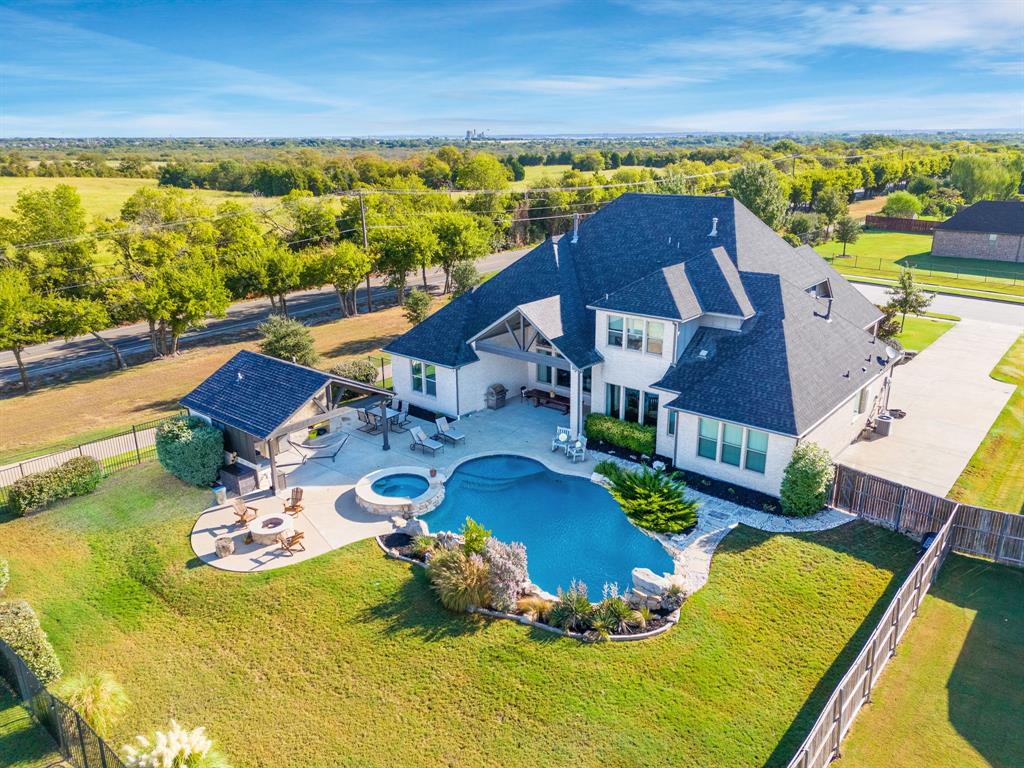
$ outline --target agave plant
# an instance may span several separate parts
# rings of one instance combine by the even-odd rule
[[[686,498],[684,482],[674,473],[661,472],[645,468],[639,472],[617,468],[608,476],[609,491],[632,522],[645,529],[663,533],[678,533],[693,527],[697,522],[697,502]]]
[[[584,631],[589,628],[593,612],[593,607],[588,598],[586,585],[573,580],[568,591],[559,590],[557,599],[550,611],[549,617],[552,624],[563,629],[571,631]]]

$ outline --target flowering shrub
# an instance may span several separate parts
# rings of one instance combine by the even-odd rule
[[[152,737],[138,736],[134,745],[125,745],[122,749],[123,758],[127,768],[229,768],[227,761],[214,749],[212,740],[206,735],[205,728],[200,727],[190,730],[182,728],[176,721],[172,720],[168,731],[156,731]]]
[[[502,611],[512,611],[528,580],[526,547],[520,542],[506,543],[492,537],[486,540],[483,556],[489,567],[489,584],[492,608]]]

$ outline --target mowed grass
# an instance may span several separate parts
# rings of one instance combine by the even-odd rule
[[[1024,647],[1024,571],[951,554],[893,660],[883,673],[873,693],[873,702],[861,712],[843,746],[843,759],[834,765],[843,768],[1016,768],[1024,764]]]
[[[17,698],[9,687],[0,679],[0,755],[6,768],[48,768],[65,765],[51,737],[29,714],[27,710],[20,705]]]
[[[258,350],[257,340],[252,339],[218,346],[189,348],[177,357],[142,363],[126,370],[48,387],[0,401],[0,462],[7,463],[118,433],[136,424],[174,414],[178,409],[178,401],[240,349]],[[399,308],[393,307],[366,315],[347,318],[310,327],[321,357],[321,367],[326,368],[342,360],[361,358],[375,352],[410,326]]]
[[[209,492],[184,487],[151,464],[109,478],[94,495],[60,505],[37,516],[2,523],[0,555],[11,559],[11,596],[26,598],[36,607],[68,673],[108,669],[122,682],[134,704],[112,738],[118,744],[173,717],[188,725],[206,725],[237,768],[419,765],[482,766],[613,765],[780,766],[789,759],[891,593],[914,561],[916,545],[902,536],[859,522],[815,535],[771,535],[740,527],[728,536],[716,555],[709,584],[685,604],[679,627],[650,642],[587,646],[513,623],[447,613],[439,606],[421,569],[388,559],[368,540],[278,571],[247,575],[222,572],[195,561],[187,535]]]
[[[1024,265],[1016,263],[931,256],[931,235],[890,232],[870,229],[863,232],[857,242],[847,246],[845,259],[842,244],[833,241],[815,247],[819,254],[830,259],[834,267],[843,275],[895,279],[902,268],[911,268],[918,282],[933,285],[1002,293],[1020,297],[1024,295]]]
[[[908,316],[905,321],[903,330],[895,337],[905,349],[921,352],[945,333],[952,328],[955,323],[946,320],[933,318]]]
[[[951,498],[974,505],[1010,512],[1024,514],[1024,334],[1014,344],[990,374],[994,379],[1017,385],[1015,390],[950,492]]]

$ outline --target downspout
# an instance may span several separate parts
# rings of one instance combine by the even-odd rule
[[[681,426],[679,412],[676,412],[673,454],[673,465],[678,468],[678,445],[680,428]]]
[[[459,377],[459,370],[461,370],[457,367],[455,368],[456,388],[456,417],[461,418],[460,398]]]

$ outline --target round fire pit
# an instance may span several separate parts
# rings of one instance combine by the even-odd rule
[[[272,513],[255,518],[249,524],[249,530],[255,543],[263,545],[268,545],[276,543],[280,534],[291,535],[294,525],[291,517],[282,513]]]

